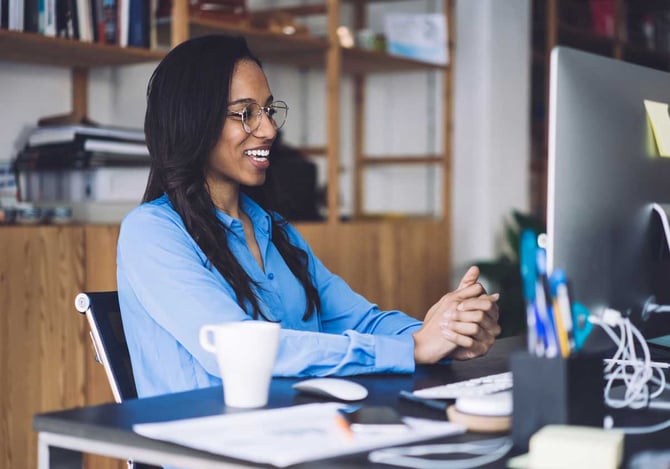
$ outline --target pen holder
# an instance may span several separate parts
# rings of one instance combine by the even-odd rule
[[[511,356],[510,363],[513,376],[513,401],[512,434],[514,446],[522,450],[527,450],[530,437],[543,426],[550,424],[563,424],[602,427],[604,416],[604,391],[603,358],[599,356],[576,356],[565,359],[537,357],[526,352],[520,352]]]

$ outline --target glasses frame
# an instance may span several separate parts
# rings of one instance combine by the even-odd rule
[[[279,100],[265,106],[262,106],[256,102],[252,102],[245,105],[241,111],[234,111],[228,110],[227,116],[230,117],[234,116],[239,118],[244,130],[248,134],[253,134],[261,125],[264,114],[272,124],[276,131],[277,130],[281,129],[287,120],[289,107],[286,102]],[[252,129],[248,124],[247,120],[251,114],[247,109],[252,105],[256,105],[260,107],[256,115],[257,119],[257,123],[256,127]],[[284,109],[286,113],[286,116],[281,124],[277,125],[275,120],[269,116],[271,110],[278,109],[276,108]]]

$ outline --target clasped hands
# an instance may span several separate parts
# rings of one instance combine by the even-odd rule
[[[487,294],[483,286],[478,282],[479,270],[476,266],[471,266],[465,274],[456,290],[445,295],[427,311],[422,327],[414,335],[415,346],[414,355],[416,364],[435,363],[445,358],[463,360],[485,355],[493,344],[501,329],[498,323],[499,314],[497,304],[499,294]]]

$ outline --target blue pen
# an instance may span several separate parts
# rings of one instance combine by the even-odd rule
[[[557,356],[559,352],[559,340],[557,332],[557,328],[553,316],[553,309],[548,290],[548,284],[546,266],[546,251],[542,248],[538,248],[536,252],[537,271],[536,288],[536,303],[539,317],[543,327],[544,350],[545,354],[549,359]]]
[[[524,298],[526,303],[527,335],[527,351],[532,354],[537,354],[537,349],[538,343],[536,310],[535,305],[536,285],[536,266],[537,234],[532,230],[528,229],[524,229],[521,234],[520,247],[520,265]]]

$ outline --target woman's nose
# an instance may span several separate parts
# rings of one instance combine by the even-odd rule
[[[261,121],[259,126],[257,130],[253,133],[255,137],[264,138],[275,138],[277,131],[273,121],[268,114],[265,109],[261,109]]]

